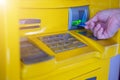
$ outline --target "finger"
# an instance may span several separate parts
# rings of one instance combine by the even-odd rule
[[[104,39],[103,30],[102,26],[97,33],[97,38],[100,39]]]
[[[104,39],[110,38],[109,34],[106,32],[106,29],[103,33]]]
[[[95,37],[97,36],[97,32],[100,30],[101,26],[99,23],[95,28],[94,27],[93,33]]]
[[[89,29],[89,25],[85,24],[87,26],[83,27],[86,29]]]
[[[91,22],[89,28],[92,32],[94,31],[95,23]]]
[[[91,24],[90,22],[90,24],[86,24],[85,28],[90,30]]]

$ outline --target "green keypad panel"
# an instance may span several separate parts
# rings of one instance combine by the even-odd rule
[[[30,64],[39,62],[47,60],[51,58],[50,56],[40,49],[28,41],[22,41],[21,43],[20,41],[20,46],[21,58],[22,62],[26,64]]]
[[[56,53],[63,52],[64,51],[71,50],[76,48],[80,48],[87,45],[83,43],[74,37],[72,35],[68,33],[63,33],[65,34],[50,35],[50,36],[39,37],[39,39],[47,45],[50,49]]]

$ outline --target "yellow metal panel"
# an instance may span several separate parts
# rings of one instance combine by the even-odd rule
[[[120,1],[118,0],[113,0],[115,1],[111,0],[111,8],[119,8],[119,3]]]
[[[108,80],[109,71],[107,70],[109,70],[109,66],[108,64],[110,63],[110,59],[102,60],[88,59],[89,60],[81,61],[77,62],[76,64],[72,64],[65,67],[62,67],[45,75],[33,78],[27,78],[22,80],[57,80],[55,79],[60,80],[62,79],[67,80],[83,80],[93,77],[97,77],[97,80]],[[95,61],[91,63],[90,63],[91,61]]]
[[[117,42],[115,43],[118,43],[119,47],[118,49],[118,53],[120,53],[120,28],[117,33],[114,35],[113,40]]]
[[[79,36],[80,38],[81,36],[84,40],[85,41],[89,43],[90,45],[91,43],[93,48],[94,47],[98,50],[103,53],[103,56],[101,57],[106,58],[114,56],[118,54],[119,44],[118,43],[120,42],[113,39],[114,37],[110,39],[100,40],[98,40],[94,41],[78,33],[75,33],[77,31],[72,31],[72,33],[74,33]]]
[[[54,80],[58,79],[59,80],[64,79],[65,80],[69,80],[77,76],[82,75],[96,69],[99,69],[101,66],[101,62],[99,62],[100,61],[94,58],[90,59],[87,59],[83,61],[79,61],[80,57],[76,58],[78,57],[75,58],[68,61],[66,62],[69,62],[74,60],[74,63],[70,64],[68,64],[65,66],[63,66],[53,70],[53,71],[50,72],[45,75],[40,76],[32,78],[26,78],[22,80]],[[55,63],[57,64],[55,65],[61,64],[65,64],[63,60],[62,62]],[[97,60],[98,62],[96,62]],[[88,65],[89,63],[89,67]]]
[[[19,39],[18,39],[19,37],[18,30],[19,32],[18,27],[18,16],[17,11],[18,13],[17,6],[18,0],[14,1],[16,0],[1,0],[0,3],[1,1],[0,6],[0,18],[1,16],[0,23],[0,60],[1,58],[0,63],[0,80],[20,80],[20,64],[19,43],[18,44]]]
[[[90,0],[90,17],[94,16],[96,13],[102,10],[111,8],[111,0],[100,0],[102,1],[94,0]]]
[[[21,0],[20,3],[20,7],[23,8],[44,8],[42,9],[47,8],[61,8],[70,7],[79,6],[88,5],[89,4],[89,0],[74,0],[76,1],[70,0],[30,0],[32,1],[28,0]]]
[[[90,7],[90,15],[91,17],[95,15],[98,11],[105,9],[112,8],[117,8],[119,5],[119,0],[100,0],[102,1],[94,0],[4,0],[6,3],[6,5],[0,4],[0,18],[1,16],[0,25],[0,52],[1,50],[0,59],[1,59],[0,64],[0,80],[53,80],[68,80],[72,79],[83,80],[90,77],[97,76],[98,76],[98,80],[108,80],[108,74],[109,70],[110,58],[118,53],[118,47],[120,47],[120,34],[119,32],[111,39],[107,40],[95,41],[87,38],[87,37],[73,33],[69,33],[73,35],[77,38],[77,39],[83,42],[89,46],[80,49],[72,50],[64,52],[57,54],[56,54],[43,43],[39,41],[36,37],[40,35],[44,35],[43,36],[56,33],[60,33],[68,30],[68,20],[69,8],[71,7],[75,7],[89,5]],[[55,57],[51,60],[44,62],[39,63],[37,64],[33,64],[27,65],[20,62],[20,61],[19,38],[23,37],[27,37],[30,36],[28,39],[34,44],[41,48],[45,51],[51,56]],[[20,19],[41,19],[40,28],[21,30],[18,29],[22,26],[18,24]],[[107,59],[101,59],[101,55],[102,56]],[[20,1],[18,6],[18,1]],[[39,35],[34,35],[34,34],[38,34]],[[119,54],[120,52],[120,48],[119,49]]]
[[[73,80],[84,80],[96,77],[97,80],[102,80],[101,73],[102,75],[101,69],[97,68],[99,69],[97,69],[85,74],[86,75],[80,76],[78,76],[72,79]]]
[[[97,80],[108,80],[108,77],[106,77],[110,74],[108,73],[109,67],[106,63],[110,63],[110,62],[109,58],[108,60],[104,60],[106,61],[104,62],[100,65],[105,66],[100,68],[85,74],[85,75],[78,76],[75,78],[71,80],[86,80],[91,78],[96,77]],[[103,74],[103,69],[105,72]],[[102,61],[102,60],[101,59],[101,61]]]
[[[31,18],[35,19],[33,18],[37,19],[36,18],[41,20],[40,27],[41,28],[35,29],[25,30],[21,30],[21,36],[34,34],[43,33],[60,32],[58,31],[67,31],[68,27],[68,10],[67,8],[63,8],[61,9],[26,9],[20,10],[22,14],[20,14],[20,19],[27,19]]]
[[[118,53],[120,53],[120,43],[119,46]]]
[[[33,78],[39,75],[41,75],[41,76],[45,74],[49,73],[54,70],[56,69],[55,62],[55,60],[53,59],[49,59],[51,60],[44,61],[39,63],[28,65],[22,63],[22,72],[21,70],[22,74],[22,79],[26,78],[30,78],[33,77]]]

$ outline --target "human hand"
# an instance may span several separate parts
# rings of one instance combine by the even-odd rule
[[[99,39],[105,39],[110,38],[117,32],[120,27],[120,9],[112,9],[114,10],[110,9],[112,10],[105,10],[98,13],[91,19],[87,22],[85,28],[91,30],[93,32],[94,36],[98,38]]]

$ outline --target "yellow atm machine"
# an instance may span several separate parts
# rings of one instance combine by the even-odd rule
[[[39,0],[0,0],[0,18],[1,16],[0,23],[0,76],[0,80],[109,80],[108,77],[109,73],[110,61],[111,58],[119,53],[120,53],[120,31],[112,38],[104,40],[100,40],[93,36],[92,32],[84,29],[85,24],[84,23],[97,12],[97,11],[110,8],[119,7],[118,0],[115,0],[111,5],[112,0],[105,0],[107,1],[101,0],[104,2],[99,4],[99,1],[95,0]]]

